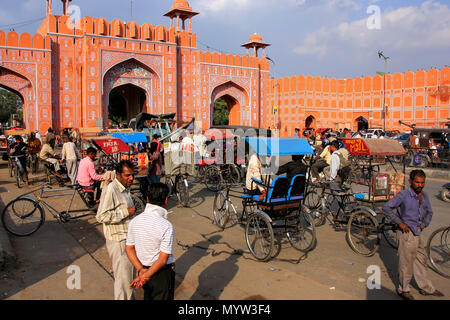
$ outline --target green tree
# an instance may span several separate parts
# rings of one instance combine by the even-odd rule
[[[216,125],[228,125],[229,123],[229,112],[228,105],[224,100],[220,99],[219,99],[214,102],[213,116],[213,124]]]
[[[21,98],[17,95],[9,91],[0,88],[0,122],[10,122],[12,114],[19,114],[19,120],[22,120],[22,102]]]

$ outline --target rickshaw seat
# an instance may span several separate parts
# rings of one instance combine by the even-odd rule
[[[306,177],[303,173],[298,175],[294,176],[291,181],[290,186],[287,197],[288,202],[289,201],[293,201],[302,199],[304,196],[304,192],[306,184]]]
[[[286,202],[289,189],[290,185],[289,186],[288,179],[284,176],[279,176],[274,178],[268,192],[267,197],[267,198],[265,198],[260,202],[266,202],[267,199],[268,199],[267,203],[273,203]],[[259,202],[258,199],[261,195],[255,195],[254,197],[253,195],[253,200]],[[258,179],[254,179],[255,181]]]

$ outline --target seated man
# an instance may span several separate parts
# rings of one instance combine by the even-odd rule
[[[315,161],[312,166],[311,169],[312,180],[313,182],[317,179],[321,179],[319,173],[325,168],[329,166],[330,166],[331,153],[330,152],[330,147],[328,144],[323,150],[319,156],[314,159]]]
[[[252,195],[260,195],[257,201],[262,201],[265,197],[267,193],[263,186],[260,185],[253,181],[252,178],[262,181],[261,171],[262,165],[257,154],[256,153],[251,156],[249,161],[246,178],[246,193]]]
[[[87,156],[80,161],[78,169],[77,181],[80,186],[84,189],[96,191],[96,197],[95,199],[97,203],[100,199],[101,191],[100,186],[103,179],[104,175],[100,175],[96,173],[94,162],[96,159],[97,150],[91,147],[87,149]],[[90,201],[94,200],[92,196],[88,193]]]
[[[48,142],[45,142],[41,149],[40,156],[39,154],[40,159],[53,165],[54,171],[55,169],[55,174],[58,178],[62,179],[63,177],[61,173],[61,168],[60,163],[56,154],[53,148],[54,148],[55,144],[55,139],[53,139]]]
[[[333,141],[330,145],[331,158],[330,163],[330,167],[324,168],[324,173],[328,181],[329,180],[334,180],[340,182],[344,182],[348,173],[344,168],[350,168],[350,161],[343,156],[341,152],[340,145],[339,141]]]
[[[307,167],[302,161],[304,156],[302,155],[292,155],[292,161],[289,162],[281,166],[278,170],[277,175],[285,174],[289,181],[291,181],[294,176],[301,174],[306,174],[307,168]]]

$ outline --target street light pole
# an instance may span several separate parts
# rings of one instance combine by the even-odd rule
[[[276,65],[275,63],[270,57],[266,56],[266,59],[272,62],[274,68],[273,73],[273,78],[275,82],[274,87],[275,90],[274,95],[274,103],[277,104],[277,85],[275,75],[276,77]],[[274,115],[274,131],[277,132],[277,115]],[[272,115],[273,113],[273,109],[272,110]],[[276,107],[279,108],[279,106]],[[273,108],[273,106],[271,107]]]
[[[385,62],[384,82],[384,88],[383,107],[383,131],[386,131],[386,84],[387,66],[387,60],[391,58],[384,56],[383,51],[378,51],[378,55],[380,59],[383,58]]]

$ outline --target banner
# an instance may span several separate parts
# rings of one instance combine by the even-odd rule
[[[135,175],[138,176],[147,176],[148,174],[149,160],[147,154],[148,153],[140,153],[132,155],[131,154],[131,159],[128,154],[122,154],[121,156],[121,160],[130,160],[135,166]]]
[[[94,140],[97,145],[107,154],[122,153],[127,153],[131,150],[129,150],[129,146],[122,141],[123,140],[112,138],[108,138],[110,139],[99,139]]]

